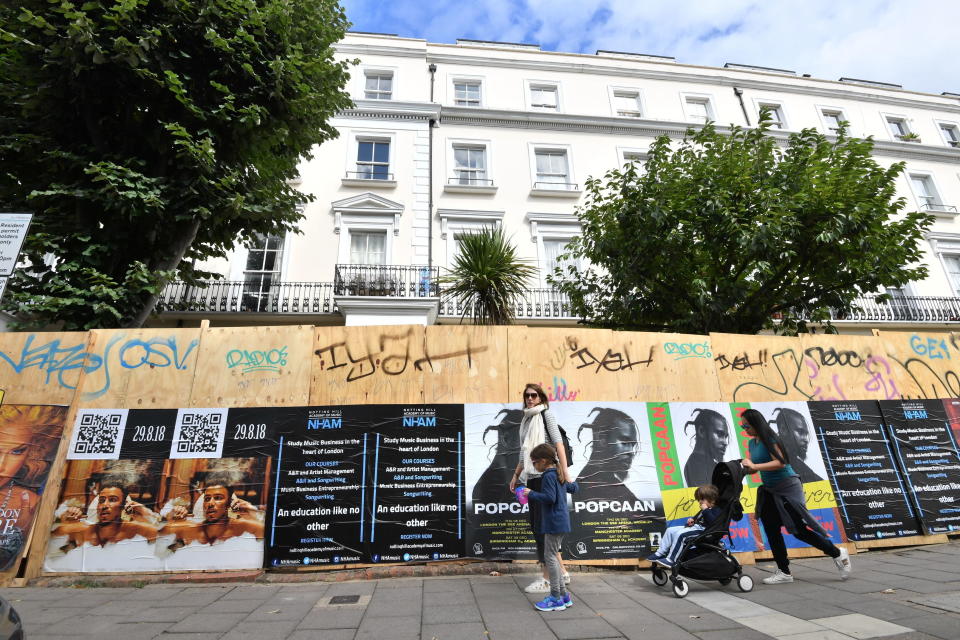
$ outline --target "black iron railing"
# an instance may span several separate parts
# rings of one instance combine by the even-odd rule
[[[474,186],[491,187],[495,185],[492,179],[477,177],[473,177],[465,173],[464,175],[448,178],[447,184],[453,186]]]
[[[439,271],[438,267],[390,265],[364,265],[338,264],[335,268],[334,294],[340,296],[403,297],[437,297],[439,293]]]
[[[960,322],[960,297],[928,297],[906,296],[893,298],[885,302],[878,303],[871,297],[859,297],[856,302],[857,310],[847,314],[832,314],[834,321],[889,322]]]
[[[925,202],[921,206],[921,210],[931,212],[936,212],[957,213],[957,209],[955,206],[936,203]]]
[[[548,181],[537,181],[533,185],[534,189],[541,190],[570,191],[579,191],[579,183],[556,182]]]
[[[378,168],[371,168],[371,169],[360,171],[349,171],[345,172],[345,178],[353,180],[389,181],[394,180],[394,173],[388,173],[385,169],[381,170]]]
[[[192,285],[179,281],[170,282],[164,290],[158,303],[158,311],[165,312],[247,313],[329,314],[336,311],[333,299],[333,282],[286,282],[273,284],[266,287],[257,286],[241,281],[223,281],[215,280]]]

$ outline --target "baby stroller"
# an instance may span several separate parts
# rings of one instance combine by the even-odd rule
[[[724,516],[716,520],[697,535],[691,535],[682,541],[683,546],[672,568],[668,569],[656,563],[652,564],[653,580],[657,586],[664,586],[668,580],[672,582],[675,595],[681,598],[686,596],[689,591],[689,585],[683,578],[699,580],[717,580],[723,585],[727,585],[735,579],[739,589],[744,592],[753,590],[753,578],[742,573],[742,567],[733,555],[722,543],[722,538],[729,535],[729,524],[731,520],[738,520],[744,515],[740,499],[742,489],[743,471],[740,460],[717,463],[712,475],[712,482],[719,490],[718,506],[724,510]]]

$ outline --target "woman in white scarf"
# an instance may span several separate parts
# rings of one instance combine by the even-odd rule
[[[515,491],[518,484],[526,486],[532,490],[539,491],[541,487],[541,474],[534,469],[529,453],[538,445],[547,443],[556,447],[559,460],[557,467],[558,479],[562,482],[567,482],[567,456],[555,416],[549,409],[548,398],[540,385],[528,383],[523,390],[524,414],[520,428],[521,452],[517,467],[510,483],[511,492]],[[550,588],[544,561],[544,534],[538,533],[540,518],[540,506],[531,501],[528,505],[530,521],[537,547],[538,560],[544,567],[544,575],[526,588],[525,592],[549,592]],[[570,582],[569,574],[564,567],[563,572],[565,582]]]

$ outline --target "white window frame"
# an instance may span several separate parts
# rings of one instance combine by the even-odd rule
[[[957,214],[941,211],[937,211],[935,206],[944,204],[942,199],[941,192],[936,183],[934,176],[931,172],[907,170],[906,175],[910,190],[913,195],[919,210],[936,215],[948,215],[951,219]],[[921,196],[914,187],[914,180],[924,182],[929,193],[929,196]],[[933,209],[925,208],[926,205],[934,205]]]
[[[364,214],[360,216],[346,214],[342,215],[342,225],[340,235],[338,259],[338,264],[353,264],[351,260],[351,234],[355,232],[380,233],[385,234],[384,265],[393,264],[393,239],[397,232],[393,217]]]
[[[334,215],[334,233],[339,235],[337,263],[350,264],[350,230],[363,231],[385,231],[387,235],[385,246],[385,264],[392,264],[393,256],[393,238],[398,235],[404,206],[400,203],[386,199],[371,192],[367,192],[331,203],[331,208]]]
[[[546,254],[544,240],[563,240],[570,241],[581,235],[582,229],[579,219],[573,214],[527,213],[527,219],[531,228],[531,241],[535,243],[537,252],[536,262],[539,282],[542,287],[550,287],[546,279],[547,274],[545,268]],[[580,264],[581,268],[587,265]]]
[[[646,107],[643,92],[640,88],[624,86],[608,86],[608,97],[610,102],[611,114],[615,117],[642,118],[646,118]],[[633,114],[621,115],[616,102],[617,93],[630,93],[635,95],[637,109]]]
[[[496,185],[493,182],[487,183],[486,180],[492,180],[492,144],[490,140],[485,140],[457,138],[453,139],[448,139],[447,148],[447,164],[448,168],[444,184],[457,187],[491,187]],[[451,183],[450,181],[457,177],[456,172],[457,168],[455,156],[455,148],[460,147],[483,148],[485,157],[485,179],[484,183],[478,185],[460,184],[456,182]]]
[[[948,256],[960,259],[960,234],[950,233],[928,233],[926,238],[930,244],[932,253],[936,255],[937,259],[940,263],[947,285],[954,296],[960,296],[960,282],[956,288],[951,280],[948,267],[944,258]]]
[[[395,67],[385,67],[364,67],[360,76],[360,86],[358,95],[367,100],[382,102],[392,101],[396,99],[397,75]],[[389,97],[385,98],[368,98],[366,94],[366,83],[367,77],[372,75],[381,76],[389,76],[391,79],[391,88]]]
[[[553,191],[571,193],[580,193],[580,185],[576,180],[571,145],[561,145],[546,143],[536,143],[530,142],[528,155],[529,154],[531,185],[531,189],[539,191]],[[538,185],[538,181],[537,160],[536,156],[538,151],[555,152],[562,152],[566,155],[567,169],[567,174],[566,185],[576,185],[578,189],[562,188],[552,188],[548,186]]]
[[[836,131],[832,128],[826,119],[826,115],[825,112],[829,112],[839,114],[838,120],[845,121],[848,123],[848,134],[851,134],[850,127],[850,121],[847,116],[846,112],[843,108],[826,105],[816,105],[818,116],[825,132],[830,135],[836,135]]]
[[[450,77],[449,88],[449,104],[454,106],[477,109],[486,107],[486,93],[485,78],[482,76],[476,76],[456,75]],[[480,91],[479,103],[476,105],[465,105],[457,104],[456,87],[457,83],[474,83],[479,85]]]
[[[558,81],[544,80],[525,80],[525,93],[527,110],[548,113],[563,113],[563,108],[562,97],[560,89],[560,84]],[[534,89],[541,89],[544,88],[553,88],[556,96],[556,109],[534,106],[533,97],[532,93]]]
[[[355,129],[350,131],[348,139],[347,152],[345,163],[345,180],[354,184],[389,185],[396,185],[396,174],[393,170],[397,167],[396,158],[396,140],[397,136],[396,131],[368,129]],[[390,151],[387,170],[388,179],[384,180],[368,178],[360,178],[357,171],[359,152],[359,143],[368,141],[383,142],[388,142],[390,146]]]
[[[347,228],[348,249],[350,260],[346,263],[353,264],[371,266],[383,266],[391,264],[387,258],[387,246],[391,235],[389,229],[373,229],[363,228],[359,225],[352,225]],[[384,261],[382,264],[372,263],[353,263],[352,249],[353,241],[360,234],[370,236],[382,236],[384,240]]]
[[[902,136],[915,133],[914,132],[910,118],[903,114],[889,113],[881,113],[885,130],[892,141],[903,141]],[[891,127],[892,123],[891,120],[899,121],[903,126],[905,134],[894,134]]]
[[[501,211],[460,210],[448,209],[438,209],[437,214],[441,223],[441,239],[445,241],[446,253],[445,259],[448,268],[452,268],[452,260],[456,246],[457,236],[481,230],[485,228],[497,229],[501,227],[505,212]]]
[[[935,120],[935,124],[939,133],[943,141],[947,146],[955,148],[960,148],[960,123],[953,121],[939,120]],[[955,135],[957,140],[953,142],[951,142],[945,133],[945,128],[952,129]]]
[[[707,122],[711,121],[716,122],[716,111],[714,107],[714,99],[712,94],[687,92],[681,92],[680,95],[685,120],[692,123],[703,124],[700,120],[695,119],[689,108],[689,102],[701,102],[706,105],[707,117]]]
[[[789,128],[783,101],[778,99],[758,98],[753,98],[757,120],[759,124],[759,116],[761,108],[768,107],[775,117],[771,125],[772,128],[782,130],[788,130]]]
[[[638,168],[642,173],[643,169],[643,163],[645,163],[649,156],[649,149],[636,147],[617,147],[617,157],[618,165],[622,167],[628,164],[628,155],[639,156],[637,159],[637,164]]]
[[[230,258],[229,279],[234,282],[239,281],[241,282],[245,280],[244,275],[250,248],[243,246],[234,250]],[[288,269],[290,257],[290,244],[292,237],[291,233],[289,232],[282,235],[282,246],[281,263],[278,283],[284,282]]]

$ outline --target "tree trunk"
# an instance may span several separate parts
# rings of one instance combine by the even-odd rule
[[[195,239],[200,225],[200,219],[195,219],[183,232],[177,241],[171,248],[169,257],[157,264],[157,270],[161,271],[175,269],[181,262],[187,250]],[[155,309],[160,296],[159,292],[149,296],[145,301],[138,312],[123,328],[141,328]]]

